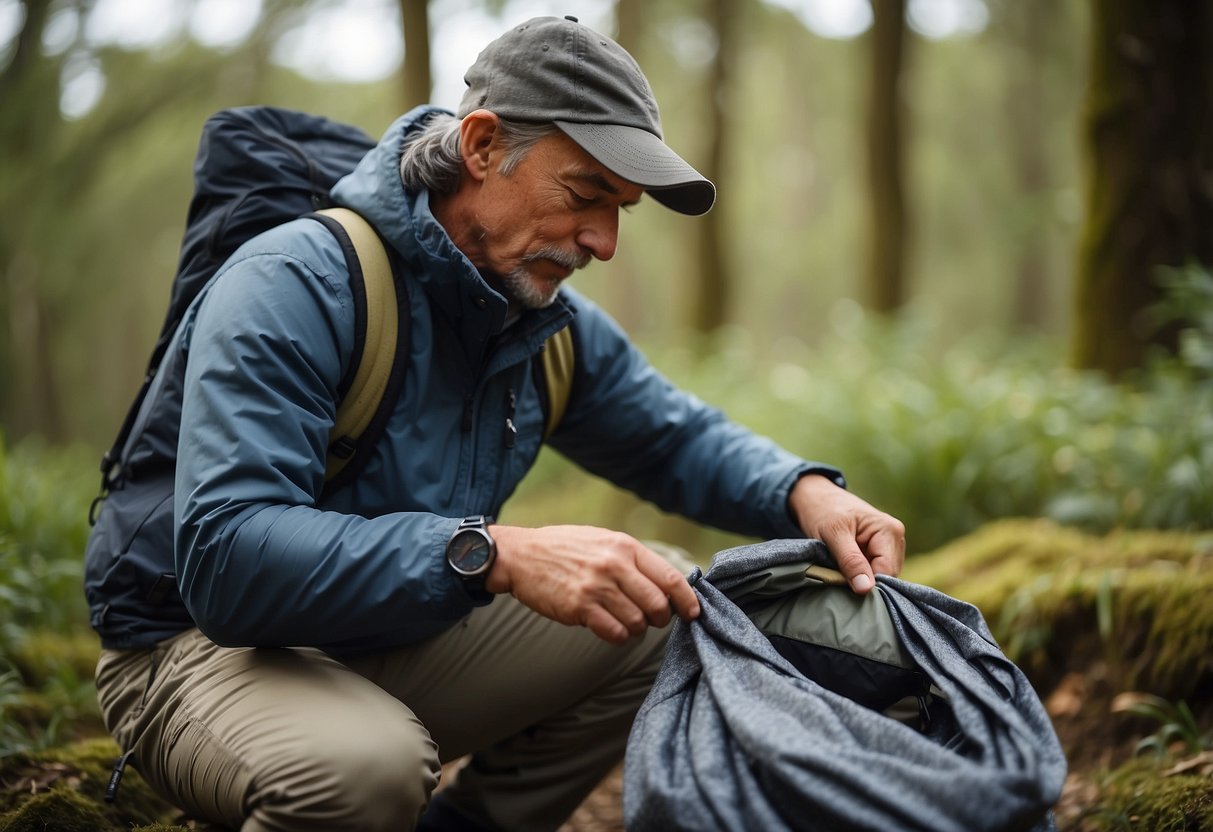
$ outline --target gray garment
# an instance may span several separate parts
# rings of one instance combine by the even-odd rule
[[[904,650],[930,679],[931,690],[944,705],[924,732],[837,694],[802,675],[783,657],[730,596],[755,585],[754,576],[789,563],[833,565],[825,546],[817,541],[783,539],[719,552],[706,576],[696,570],[689,576],[701,602],[702,615],[690,625],[677,621],[660,674],[633,724],[625,762],[624,815],[629,832],[649,830],[922,830],[926,832],[969,832],[1055,829],[1050,809],[1059,797],[1067,769],[1063,752],[1038,697],[1021,671],[1001,653],[977,608],[931,589],[880,575],[877,586]]]

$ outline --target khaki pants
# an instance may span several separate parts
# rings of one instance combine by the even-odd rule
[[[98,697],[107,727],[153,789],[195,817],[247,832],[266,830],[411,830],[438,782],[441,764],[470,753],[475,754],[444,793],[463,814],[503,830],[555,830],[622,757],[630,725],[662,661],[667,630],[653,630],[621,647],[606,644],[585,629],[562,626],[536,615],[509,596],[500,596],[440,636],[420,644],[341,661],[315,649],[220,648],[194,629],[161,643],[153,650],[103,651],[97,670]]]

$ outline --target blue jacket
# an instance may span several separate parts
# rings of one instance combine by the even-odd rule
[[[724,529],[770,538],[800,535],[785,509],[788,491],[798,476],[814,470],[842,481],[837,470],[801,460],[735,424],[658,374],[605,313],[567,287],[550,308],[526,313],[503,333],[507,304],[454,245],[430,211],[428,194],[405,192],[396,169],[404,136],[428,110],[419,109],[399,119],[331,196],[373,223],[401,256],[410,342],[404,385],[383,437],[357,481],[332,494],[322,493],[326,447],[338,404],[337,386],[355,353],[349,277],[338,241],[322,226],[309,218],[290,222],[249,241],[227,262],[187,313],[141,416],[147,425],[131,458],[138,481],[109,496],[86,552],[86,584],[93,624],[109,647],[145,646],[195,624],[222,645],[317,645],[343,651],[412,643],[448,628],[489,596],[474,597],[446,566],[444,546],[463,516],[497,513],[534,462],[543,440],[543,417],[529,362],[549,335],[574,321],[575,370],[568,408],[550,444],[583,467],[667,509]],[[507,418],[518,428],[515,441],[506,442]]]

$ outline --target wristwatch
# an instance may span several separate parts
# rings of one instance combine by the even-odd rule
[[[481,515],[464,519],[452,535],[446,547],[446,556],[449,566],[464,582],[469,589],[485,591],[484,583],[488,573],[494,564],[496,553],[496,544],[486,527],[494,522],[492,517]]]

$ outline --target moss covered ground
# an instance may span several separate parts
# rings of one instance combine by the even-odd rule
[[[1042,520],[997,521],[932,553],[912,558],[903,576],[978,605],[1003,648],[1023,667],[1044,699],[1070,760],[1071,774],[1056,816],[1062,832],[1213,832],[1213,533],[1121,532],[1095,537]],[[118,749],[111,740],[99,738],[95,715],[81,708],[69,741],[49,749],[0,757],[0,832],[33,830],[175,832],[189,828],[174,810],[153,796],[134,770],[127,769],[116,804],[106,804],[102,798]],[[17,660],[26,679],[83,674],[92,663],[96,648],[90,639],[51,633],[30,638]],[[618,773],[598,790],[565,828],[565,832],[606,832],[620,829]],[[32,698],[29,717],[36,720],[40,705]]]

